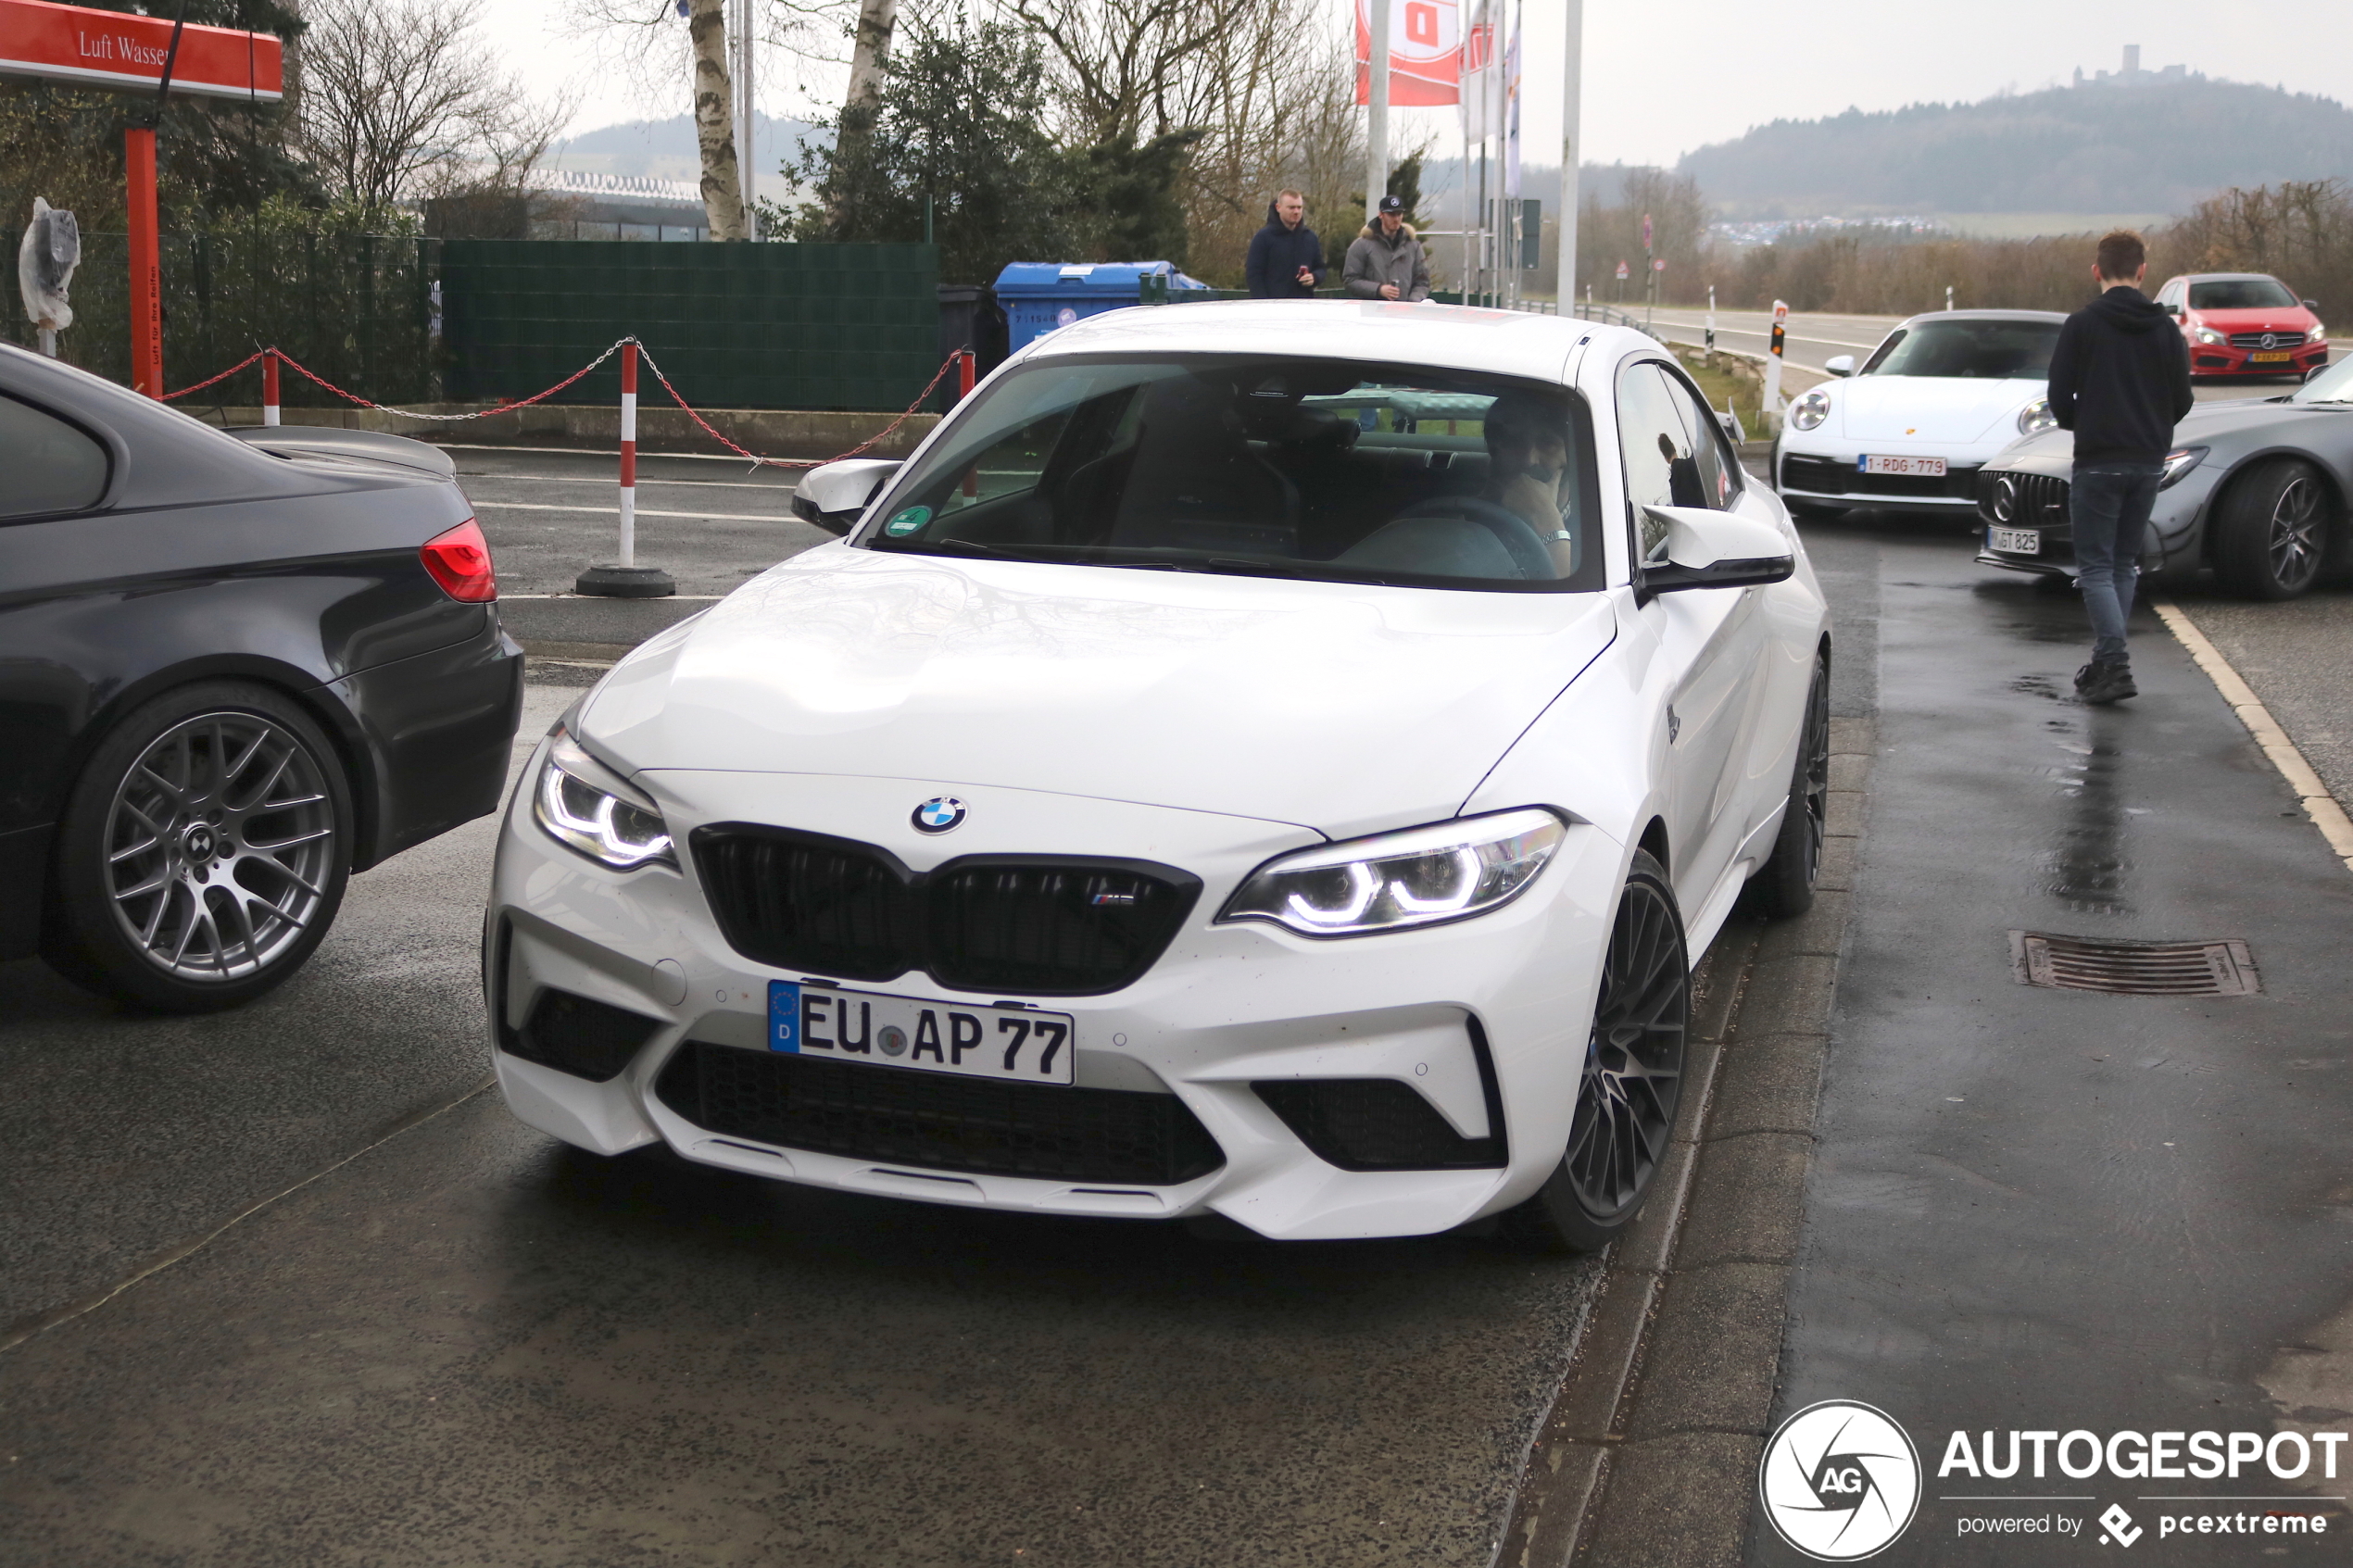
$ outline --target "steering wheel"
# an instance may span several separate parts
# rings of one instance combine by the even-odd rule
[[[1488,530],[1510,556],[1524,580],[1552,581],[1557,574],[1551,553],[1538,533],[1518,514],[1495,502],[1474,496],[1441,496],[1416,502],[1391,519],[1391,522],[1412,518],[1458,519],[1478,524]]]

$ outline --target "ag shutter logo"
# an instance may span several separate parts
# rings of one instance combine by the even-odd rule
[[[1791,1415],[1772,1436],[1760,1464],[1759,1496],[1768,1518],[1787,1544],[1816,1562],[1852,1562],[1873,1556],[1898,1538],[1915,1517],[1921,1492],[1921,1463],[1908,1435],[1893,1419],[1872,1406],[1846,1400],[1826,1400]]]
[[[954,797],[937,797],[921,803],[913,811],[912,821],[918,831],[930,834],[943,834],[955,828],[965,820],[968,810],[962,801]]]

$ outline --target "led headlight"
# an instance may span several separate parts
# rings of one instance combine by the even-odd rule
[[[1817,388],[1803,395],[1791,408],[1789,421],[1793,428],[1801,431],[1811,431],[1818,427],[1827,417],[1831,408],[1831,398],[1826,391]]]
[[[2201,446],[2181,448],[2169,452],[2164,458],[2159,489],[2170,487],[2199,464],[2210,449]]]
[[[1364,838],[1281,857],[1258,869],[1228,901],[1220,922],[1266,921],[1312,936],[1353,935],[1443,922],[1484,914],[1510,901],[1529,884],[1566,836],[1561,820],[1545,809],[1529,808]]]
[[[2316,322],[2306,337],[2308,344],[2318,344],[2326,342],[2327,334],[2325,326]]]
[[[2055,428],[2057,422],[2046,397],[2033,400],[2020,409],[2015,423],[2020,435],[2032,435]]]
[[[2202,345],[2221,345],[2227,343],[2226,335],[2211,328],[2199,327],[2195,333],[2196,341]]]
[[[534,791],[534,817],[551,837],[590,859],[613,869],[627,870],[651,863],[677,865],[672,841],[656,804],[593,758],[559,724],[554,731]]]

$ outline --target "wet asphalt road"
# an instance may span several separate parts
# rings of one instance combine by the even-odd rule
[[[2200,1480],[1935,1477],[1951,1432],[2346,1429],[2353,1400],[2353,1024],[2344,1005],[2353,884],[2207,680],[2149,615],[2137,617],[2134,661],[2143,697],[2119,709],[2085,709],[2064,693],[2083,648],[2079,606],[1971,565],[1965,550],[1910,525],[1861,519],[1826,532],[1877,558],[1879,758],[1827,1073],[1777,1418],[1823,1399],[1867,1400],[1904,1423],[1931,1467],[1919,1520],[1881,1561],[1903,1563],[2044,1563],[2098,1550],[2096,1514],[2119,1502],[2153,1534],[2162,1497],[2345,1495],[2347,1481]],[[2112,997],[2031,988],[2012,979],[2009,930],[2144,939],[2244,938],[2261,971],[2262,994],[2237,997]],[[2259,669],[2259,691],[2340,736],[2344,697],[2318,671],[2347,667],[2345,596],[2290,607],[2186,602]],[[2156,1562],[2344,1561],[2342,1505],[2330,1541],[2142,1540]],[[2010,1515],[2094,1520],[2078,1537],[1962,1535],[1963,1520]],[[1756,1524],[1753,1562],[1802,1562]],[[1986,1503],[1948,1498],[2057,1495],[2076,1499]]]

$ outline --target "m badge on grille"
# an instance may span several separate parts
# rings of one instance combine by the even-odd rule
[[[920,832],[932,834],[947,833],[961,824],[967,815],[967,809],[962,801],[954,797],[939,797],[924,801],[914,809],[912,819],[913,826]]]

